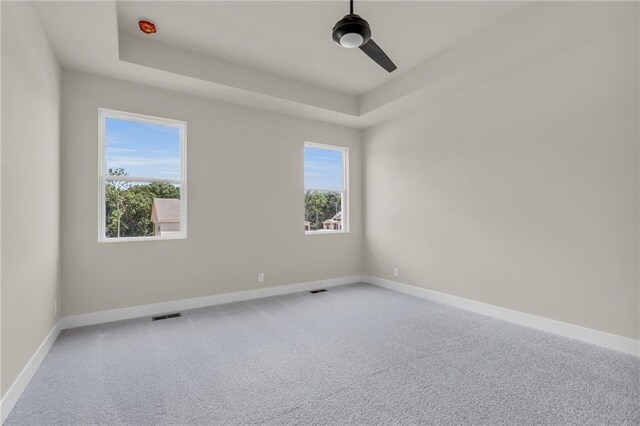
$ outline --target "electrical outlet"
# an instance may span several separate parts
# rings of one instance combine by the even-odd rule
[[[258,276],[258,282],[264,282],[265,278],[265,277],[264,273],[259,273]]]
[[[397,267],[393,269],[393,273],[394,277],[398,277],[399,275],[399,267],[398,269]]]

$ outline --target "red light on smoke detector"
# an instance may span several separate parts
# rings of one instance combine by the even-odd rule
[[[156,27],[154,23],[150,21],[141,19],[138,23],[141,31],[146,34],[153,34],[157,32]]]

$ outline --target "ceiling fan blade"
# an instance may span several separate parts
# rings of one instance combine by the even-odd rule
[[[383,68],[390,73],[397,69],[397,67],[378,45],[371,39],[368,42],[361,46],[359,48],[372,59]]]

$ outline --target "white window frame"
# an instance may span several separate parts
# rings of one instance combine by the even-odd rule
[[[98,210],[99,214],[98,223],[98,242],[126,242],[149,241],[187,239],[187,123],[183,121],[100,108],[99,113],[99,122],[98,173]],[[150,183],[157,182],[172,183],[180,186],[181,215],[180,220],[180,234],[168,236],[117,237],[106,237],[106,182],[114,180],[132,182]],[[180,130],[180,168],[181,174],[180,179],[172,179],[126,176],[106,176],[106,118],[111,118],[176,128]]]
[[[305,182],[304,187],[304,194],[308,191],[340,192],[342,197],[342,230],[326,230],[304,231],[306,235],[318,235],[341,234],[348,234],[350,225],[349,216],[350,207],[349,204],[349,148],[342,146],[324,144],[306,141],[303,148],[310,147],[338,151],[342,153],[342,187],[341,191],[336,191],[335,189],[317,188],[307,188]]]

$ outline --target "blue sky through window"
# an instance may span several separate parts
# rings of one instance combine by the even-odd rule
[[[310,146],[305,146],[305,188],[330,189],[340,191],[342,190],[342,158],[343,152],[341,151]]]
[[[129,176],[171,179],[180,179],[180,129],[171,127],[112,118],[106,118],[106,169],[124,168]]]

